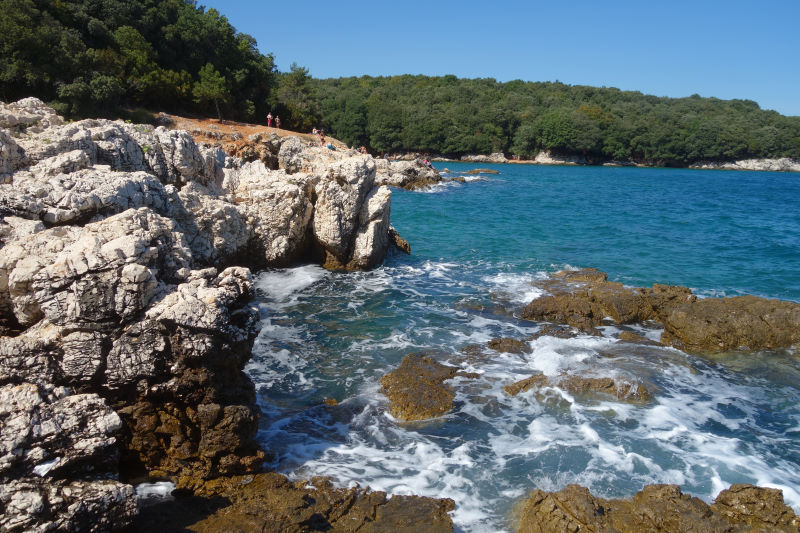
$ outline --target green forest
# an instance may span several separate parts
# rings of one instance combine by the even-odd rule
[[[253,36],[238,32],[221,13],[186,0],[0,0],[0,98],[5,102],[36,95],[68,118],[103,116],[147,120],[154,111],[212,115],[231,120],[263,123],[268,110],[280,115],[286,127],[304,132],[316,126],[353,146],[364,145],[373,152],[420,152],[453,156],[499,152],[530,158],[543,149],[559,155],[582,155],[591,161],[632,160],[653,164],[683,166],[693,162],[755,158],[800,157],[800,118],[763,110],[754,101],[705,98],[695,95],[684,98],[668,98],[604,87],[572,86],[557,82],[497,81],[493,79],[461,79],[454,76],[411,76],[314,79],[305,68],[293,64],[288,72],[278,72],[273,55],[261,53]]]

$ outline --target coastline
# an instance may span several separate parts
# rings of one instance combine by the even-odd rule
[[[149,509],[146,520],[186,524],[187,515],[211,532],[244,523],[260,531],[277,512],[284,527],[362,520],[366,528],[400,531],[453,531],[449,493],[433,497],[394,496],[378,491],[336,488],[327,480],[294,481],[262,471],[269,449],[255,440],[260,412],[252,379],[240,372],[252,358],[259,317],[252,302],[257,289],[250,269],[278,268],[306,261],[337,271],[367,271],[381,264],[395,238],[389,218],[391,195],[378,179],[378,161],[342,147],[332,152],[295,138],[252,133],[235,146],[249,161],[194,142],[188,133],[94,119],[66,125],[40,102],[28,102],[31,132],[18,136],[3,133],[3,247],[0,257],[3,286],[2,393],[7,405],[22,406],[29,418],[14,418],[6,405],[0,432],[9,458],[0,474],[11,481],[0,491],[7,512],[0,523],[14,530],[58,520],[107,530],[135,519],[138,505],[132,482],[173,480],[178,498]],[[596,271],[569,275],[580,284],[591,284],[591,299],[567,294],[526,307],[531,328],[542,322],[560,324],[597,338],[598,317],[612,316],[618,324],[645,322],[658,315],[669,326],[669,341],[701,350],[710,348],[683,332],[715,316],[718,331],[729,332],[730,307],[708,311],[708,304],[696,306],[684,288],[622,290]],[[480,377],[427,357],[404,364],[425,371],[397,373],[383,385],[389,395],[408,400],[454,398],[453,384],[471,383]],[[798,525],[777,491],[735,486],[719,498],[716,520],[739,524],[767,501],[782,519],[765,513],[757,519],[780,528]],[[626,401],[616,382],[555,376],[518,385],[522,394],[559,386],[572,394],[613,394]],[[547,504],[558,511],[573,496],[539,491],[527,506],[530,526],[562,519],[548,514]],[[480,359],[488,347],[492,354],[523,354],[536,339],[501,337],[462,355]],[[435,182],[442,177],[414,161],[385,170],[385,180]],[[656,492],[645,512],[680,513],[685,497],[675,485]],[[754,327],[765,327],[757,315],[784,313],[784,306],[759,300],[736,308],[738,316],[751,313]],[[44,431],[13,440],[38,418],[45,427],[53,419],[77,420],[56,437]],[[408,419],[451,423],[442,415],[456,404],[444,401]],[[622,510],[625,504],[596,499],[582,491],[573,501]],[[575,338],[571,329],[542,329],[537,338]],[[797,339],[758,333],[781,347]],[[42,514],[36,504],[43,501],[61,502]],[[724,348],[737,349],[745,341],[733,335]],[[336,398],[318,405],[319,410],[336,408]],[[648,395],[636,388],[635,401],[647,402]],[[230,507],[213,507],[218,498],[229,499]],[[646,347],[644,338],[618,339]],[[89,440],[96,446],[88,449],[75,445]],[[798,330],[779,322],[780,332]],[[24,495],[26,505],[9,506]],[[709,514],[700,507],[697,522]],[[591,525],[597,516],[578,520]],[[401,420],[407,409],[393,411]],[[583,317],[573,309],[589,309]]]

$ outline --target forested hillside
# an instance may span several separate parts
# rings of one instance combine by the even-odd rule
[[[723,100],[693,96],[686,98],[664,98],[616,89],[566,85],[561,83],[515,81],[500,83],[492,79],[460,79],[453,76],[434,77],[404,75],[391,77],[369,77],[314,80],[312,85],[326,123],[337,137],[351,144],[364,144],[378,151],[421,151],[453,156],[497,152],[533,157],[539,150],[550,150],[555,153],[584,155],[593,160],[633,160],[670,165],[684,165],[695,161],[800,156],[800,117],[785,117],[773,111],[762,111],[755,102],[746,100]]]
[[[192,2],[175,0],[2,0],[0,12],[0,98],[7,101],[33,95],[54,104],[60,113],[72,117],[103,114],[117,111],[120,106],[139,106],[159,110],[216,112],[216,103],[228,117],[253,120],[266,114],[277,76],[272,56],[259,53],[254,38],[238,32],[215,10],[204,11]]]
[[[268,110],[281,116],[284,128],[306,131],[317,125],[351,145],[364,145],[376,152],[418,151],[453,156],[498,152],[531,157],[542,149],[563,155],[581,155],[593,161],[632,160],[654,164],[682,166],[692,162],[751,158],[800,157],[800,119],[762,110],[753,101],[704,98],[663,98],[615,89],[565,85],[557,82],[498,82],[492,79],[410,76],[312,79],[306,69],[293,64],[289,72],[277,72],[272,54],[261,54],[253,37],[238,32],[222,14],[187,0],[0,0],[0,99],[7,102],[27,96],[38,96],[69,118],[122,115],[140,121],[148,115],[123,111],[139,108],[177,113],[214,114],[224,118],[263,123]]]

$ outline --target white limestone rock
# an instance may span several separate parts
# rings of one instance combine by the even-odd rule
[[[548,151],[540,151],[536,156],[533,163],[548,165],[584,165],[590,163],[585,157],[578,155],[562,156],[553,154]]]
[[[0,477],[32,476],[37,472],[42,475],[55,474],[64,469],[82,469],[87,472],[101,473],[114,471],[117,456],[116,435],[123,425],[119,416],[96,394],[68,394],[66,389],[49,386],[41,386],[28,383],[8,384],[0,388]],[[41,468],[44,463],[48,463],[45,470]]]
[[[146,208],[128,211],[82,228],[71,227],[55,228],[38,233],[0,249],[0,288],[7,287],[5,294],[0,293],[0,307],[10,302],[16,319],[24,326],[29,326],[44,317],[56,325],[68,325],[94,331],[113,327],[143,311],[164,289],[162,280],[176,279],[177,270],[191,266],[190,253],[183,240],[183,235],[177,232],[175,222],[160,216]]]
[[[434,168],[429,167],[423,163],[422,159],[404,160],[397,160],[389,161],[385,159],[376,159],[376,171],[375,184],[410,189],[426,187],[434,183],[442,182],[442,178],[439,172]]]
[[[366,198],[359,215],[359,222],[360,226],[356,236],[352,259],[348,266],[349,269],[365,270],[374,268],[380,264],[384,258],[389,245],[391,193],[388,187],[382,186],[371,191]]]
[[[496,152],[489,155],[485,155],[481,154],[477,155],[465,155],[461,157],[462,161],[472,162],[491,163],[507,163],[508,159],[504,155],[502,152]]]
[[[27,131],[32,133],[36,133],[55,126],[61,125],[65,122],[53,109],[47,106],[40,100],[34,97],[29,97],[9,104],[0,103],[0,128],[9,129],[16,131]]]
[[[343,265],[348,263],[355,232],[358,226],[358,218],[367,193],[373,188],[375,173],[375,161],[370,157],[362,156],[348,158],[332,163],[316,185],[315,189],[317,200],[315,206],[313,225],[314,236],[328,255],[327,263],[334,259]]]
[[[72,482],[25,478],[11,480],[7,483],[0,484],[0,507],[3,511],[0,515],[0,530],[10,533],[78,532],[97,533],[121,530],[132,523],[138,511],[136,494],[133,486],[109,479],[94,481],[78,481]]]
[[[800,172],[800,160],[789,158],[781,158],[777,159],[753,159],[741,160],[733,162],[711,162],[697,163],[690,166],[690,168],[709,169],[741,170],[758,171]]]
[[[25,165],[27,159],[23,150],[12,137],[0,129],[0,183],[10,182],[11,174]]]
[[[243,165],[240,169],[226,170],[225,187],[233,191],[234,202],[246,220],[249,234],[248,239],[254,252],[262,254],[263,263],[273,265],[285,265],[296,259],[298,254],[306,244],[306,234],[314,209],[310,199],[316,179],[303,174],[296,174],[288,176],[284,171],[269,171],[260,160]]]

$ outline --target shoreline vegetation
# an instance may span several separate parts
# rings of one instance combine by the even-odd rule
[[[753,100],[724,100],[693,95],[685,98],[660,97],[611,87],[571,86],[559,82],[499,81],[489,78],[465,79],[454,76],[403,76],[314,79],[306,68],[293,64],[288,72],[278,72],[273,55],[260,53],[254,37],[238,32],[220,12],[183,0],[137,0],[124,4],[84,0],[53,4],[23,0],[11,0],[0,15],[0,49],[7,60],[0,68],[0,100],[9,102],[30,96],[38,97],[68,119],[125,117],[137,123],[154,121],[153,112],[216,115],[220,118],[264,124],[268,113],[280,117],[285,128],[305,132],[320,127],[349,146],[365,146],[372,154],[417,152],[459,159],[468,154],[505,154],[527,160],[542,158],[598,164],[619,162],[668,167],[716,167],[753,159],[800,159],[800,118],[762,109]]]

